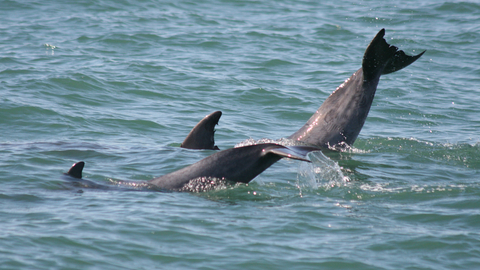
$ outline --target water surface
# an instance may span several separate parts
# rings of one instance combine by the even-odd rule
[[[382,1],[171,1],[129,1],[87,0],[74,2],[0,1],[0,125],[2,132],[0,139],[0,263],[2,269],[414,269],[476,269],[480,264],[479,158],[480,6],[476,1],[404,1],[400,4]],[[282,159],[250,183],[200,194],[146,192],[104,191],[71,186],[61,177],[73,162],[86,161],[85,178],[105,184],[111,179],[148,180],[193,163],[214,152],[179,149],[182,139],[203,116],[220,109],[223,113],[216,134],[216,144],[223,150],[246,140],[277,139],[288,136],[302,126],[331,92],[360,67],[365,47],[381,28],[386,28],[386,40],[411,55],[428,50],[418,61],[401,71],[382,77],[367,121],[351,152],[311,156],[314,166]]]

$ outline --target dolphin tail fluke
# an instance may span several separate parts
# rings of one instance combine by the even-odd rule
[[[184,140],[181,145],[182,148],[193,149],[203,149],[220,150],[215,144],[214,139],[215,127],[218,123],[222,113],[221,111],[217,111],[208,115],[199,122],[191,131]]]
[[[385,33],[385,29],[381,29],[379,32],[371,42],[367,48],[364,55],[362,65],[365,78],[373,78],[380,75],[394,72],[406,67],[414,62],[423,55],[425,51],[415,56],[408,56],[396,46],[388,44],[384,38]]]
[[[397,71],[406,67],[414,62],[423,55],[426,51],[414,56],[409,56],[404,53],[404,51],[400,50],[395,53],[395,54],[393,58],[387,64],[382,73],[383,74],[388,74]]]
[[[72,166],[66,174],[72,177],[81,179],[82,177],[82,173],[85,163],[86,162],[81,161],[72,165]]]
[[[283,147],[282,147],[271,149],[267,152],[272,153],[281,156],[281,157],[293,159],[309,162],[311,162],[311,161],[307,159],[307,155],[309,152],[316,151],[320,151],[322,150],[316,147],[306,146],[285,146]]]

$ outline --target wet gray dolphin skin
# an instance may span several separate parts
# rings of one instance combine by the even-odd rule
[[[381,75],[391,73],[399,70],[409,65],[418,59],[425,51],[415,56],[408,56],[401,50],[394,46],[387,43],[384,38],[385,33],[385,29],[381,29],[371,42],[367,48],[363,58],[362,67],[336,89],[324,102],[303,127],[287,138],[300,141],[323,148],[338,149],[343,149],[346,145],[350,146],[354,143],[364,124],[373,101],[379,80]]]
[[[248,183],[257,176],[273,164],[282,158],[288,158],[310,162],[305,156],[312,151],[319,151],[319,148],[307,146],[284,146],[271,143],[267,143],[228,149],[217,152],[191,165],[179,170],[151,180],[147,182],[144,182],[157,189],[173,191],[205,191],[214,187],[215,180]],[[75,178],[81,178],[84,162],[78,162],[71,167],[67,174]],[[132,181],[118,181],[119,184],[131,185]]]
[[[76,186],[92,188],[99,189],[109,189],[110,187],[106,185],[99,184],[89,180],[83,179],[82,180],[82,175],[83,169],[85,165],[85,162],[81,161],[72,165],[68,172],[64,174],[66,175],[75,178],[75,181],[72,183]]]
[[[85,162],[81,161],[72,165],[72,166],[66,174],[72,177],[80,179],[82,178],[82,174],[84,166],[85,166]]]
[[[201,120],[190,132],[180,146],[183,148],[194,149],[204,149],[219,150],[214,141],[215,125],[217,125],[222,114],[222,111],[217,111],[208,115]]]

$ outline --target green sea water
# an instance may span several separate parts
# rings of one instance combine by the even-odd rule
[[[252,1],[179,1],[129,0],[37,1],[0,0],[0,269],[475,269],[480,267],[480,19],[480,4],[476,1]],[[121,190],[95,190],[72,185],[61,176],[75,161],[86,161],[85,178],[105,185],[116,179],[145,181],[187,166],[215,152],[206,150],[188,150],[178,147],[199,119],[216,110],[224,112],[214,138],[222,150],[246,141],[285,138],[302,126],[334,89],[360,67],[365,47],[381,28],[386,28],[386,40],[411,55],[428,50],[419,60],[407,68],[382,77],[367,121],[351,151],[310,155],[313,164],[281,159],[252,182],[203,193],[128,192]]]

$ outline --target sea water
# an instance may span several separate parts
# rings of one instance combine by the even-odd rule
[[[125,0],[39,1],[1,0],[0,11],[0,269],[477,269],[480,265],[480,89],[480,4],[476,1],[264,1],[183,1]],[[419,60],[402,70],[382,77],[367,121],[352,149],[346,152],[326,152],[309,155],[313,164],[281,159],[249,184],[235,185],[203,193],[127,192],[123,190],[95,190],[72,185],[61,176],[75,162],[85,160],[84,178],[104,185],[116,180],[148,180],[187,166],[215,152],[207,150],[188,150],[178,147],[194,125],[207,114],[217,110],[224,112],[215,135],[216,144],[223,150],[248,140],[276,140],[287,137],[301,127],[335,88],[360,67],[364,52],[371,40],[381,28],[386,28],[385,40],[412,55],[428,50]]]

